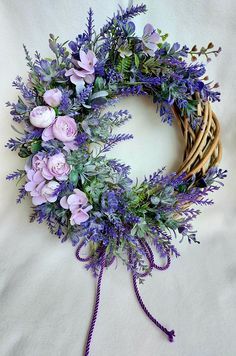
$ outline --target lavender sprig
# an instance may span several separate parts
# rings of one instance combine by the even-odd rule
[[[18,169],[17,171],[13,172],[12,173],[7,175],[6,178],[6,179],[10,181],[12,180],[21,179],[26,174],[24,170],[20,170]]]
[[[142,4],[140,5],[133,5],[125,10],[120,7],[120,10],[117,11],[117,13],[113,15],[113,17],[108,20],[106,25],[102,27],[100,31],[100,35],[103,36],[109,31],[110,31],[113,26],[118,22],[116,21],[126,21],[142,13],[145,13],[147,10],[146,5]]]
[[[108,139],[105,144],[103,148],[100,153],[104,153],[109,151],[117,144],[123,141],[129,140],[134,138],[132,134],[116,134],[118,135],[114,135],[109,138]]]

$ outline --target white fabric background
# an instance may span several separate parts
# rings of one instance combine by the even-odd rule
[[[206,45],[209,40],[223,47],[223,54],[208,67],[210,77],[221,83],[222,102],[214,107],[221,120],[224,154],[221,166],[229,169],[229,176],[225,183],[225,188],[214,195],[215,207],[207,208],[195,223],[201,245],[191,246],[186,242],[178,246],[182,256],[173,262],[171,268],[164,273],[156,271],[141,288],[141,293],[147,305],[154,315],[170,329],[175,328],[176,340],[172,345],[166,339],[143,314],[135,299],[129,274],[121,263],[107,270],[104,275],[101,304],[91,351],[93,356],[157,356],[234,356],[236,347],[235,329],[236,317],[236,224],[235,183],[236,173],[235,162],[236,136],[235,113],[236,72],[235,68],[236,2],[232,0],[164,1],[147,1],[148,13],[137,18],[136,23],[142,28],[148,21],[170,33],[170,41],[177,41],[190,46],[194,44]],[[14,133],[10,127],[9,111],[4,107],[5,101],[16,99],[16,91],[9,85],[18,73],[24,76],[26,72],[22,42],[32,52],[37,48],[43,55],[48,56],[47,37],[50,32],[60,35],[61,40],[72,39],[83,29],[88,7],[92,6],[96,15],[95,23],[98,28],[104,23],[105,18],[113,13],[117,8],[118,1],[46,0],[0,0],[0,37],[1,43],[0,70],[1,151],[0,260],[0,316],[0,356],[81,356],[91,315],[95,289],[95,280],[74,257],[74,250],[70,243],[61,244],[56,237],[50,235],[45,226],[27,223],[30,210],[29,199],[20,206],[14,204],[17,189],[14,185],[5,181],[5,175],[22,165],[22,161],[2,146]],[[135,142],[116,151],[128,163],[134,166],[133,174],[139,177],[166,163],[171,170],[180,159],[180,147],[177,130],[164,126],[157,119],[155,135],[150,132],[155,109],[146,102],[142,105],[129,99],[127,105],[135,117],[130,127],[137,135]],[[142,117],[146,109],[149,113],[148,118]],[[120,4],[125,7],[128,1],[122,0]],[[121,106],[126,107],[125,101]]]

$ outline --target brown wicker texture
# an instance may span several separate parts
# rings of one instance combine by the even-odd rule
[[[206,103],[199,102],[198,107],[198,115],[203,117],[202,125],[195,130],[192,129],[190,125],[187,117],[182,117],[177,107],[173,106],[172,110],[176,118],[182,132],[185,146],[183,162],[179,168],[178,173],[186,172],[187,174],[186,178],[198,173],[204,175],[210,167],[217,165],[220,162],[222,154],[222,146],[220,140],[220,126],[217,118],[215,114],[212,110],[210,102],[204,102]]]

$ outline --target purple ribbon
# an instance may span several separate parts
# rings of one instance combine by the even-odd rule
[[[153,268],[157,269],[162,271],[167,269],[170,265],[170,257],[171,256],[167,255],[167,263],[163,266],[157,266],[154,261],[154,256],[150,246],[146,241],[139,239],[139,243],[143,250],[148,261],[149,266],[148,270],[143,273],[138,273],[133,270],[132,273],[133,285],[136,297],[142,309],[148,318],[163,332],[167,335],[170,342],[173,342],[175,334],[174,330],[168,331],[159,321],[154,318],[145,305],[140,295],[139,290],[137,284],[137,277],[144,277],[151,272]],[[115,260],[115,255],[110,260],[106,254],[106,249],[102,244],[98,249],[98,257],[101,262],[101,266],[100,271],[98,276],[96,292],[95,300],[92,317],[89,328],[88,333],[87,339],[85,347],[84,356],[89,356],[91,343],[99,308],[101,289],[102,280],[104,269],[105,267],[109,267]],[[81,242],[76,251],[76,257],[79,261],[84,262],[88,262],[94,257],[91,255],[85,257],[81,257],[80,254],[82,248],[85,244],[85,240]],[[131,262],[131,251],[129,257]]]

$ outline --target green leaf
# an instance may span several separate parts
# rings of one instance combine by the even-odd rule
[[[140,61],[138,56],[136,55],[138,54],[134,54],[134,60],[136,68],[139,68]]]
[[[70,173],[69,178],[70,182],[74,184],[75,185],[77,185],[78,181],[78,172],[74,170],[73,169]]]
[[[152,196],[151,199],[151,201],[153,205],[157,205],[161,202],[160,198],[156,196]]]
[[[163,42],[166,41],[167,37],[168,39],[169,34],[167,33],[161,36]]]
[[[34,153],[38,152],[41,148],[41,142],[39,141],[35,142],[32,142],[31,145],[31,152]]]
[[[103,78],[101,77],[97,77],[94,84],[94,90],[97,91],[103,90],[105,87],[105,82]]]
[[[25,147],[21,147],[21,148],[18,154],[21,158],[26,158],[31,155],[31,152]]]
[[[143,65],[144,71],[147,74],[151,74],[149,73],[157,74],[158,69],[159,65],[158,61],[154,58],[153,57],[149,58],[146,62],[145,61]]]
[[[108,92],[104,90],[100,91],[99,91],[93,94],[92,93],[91,100],[93,100],[99,98],[108,96]]]
[[[118,66],[117,67],[118,72],[122,73],[127,72],[130,70],[132,62],[131,59],[131,57],[124,57],[126,58],[122,58],[119,62]]]

